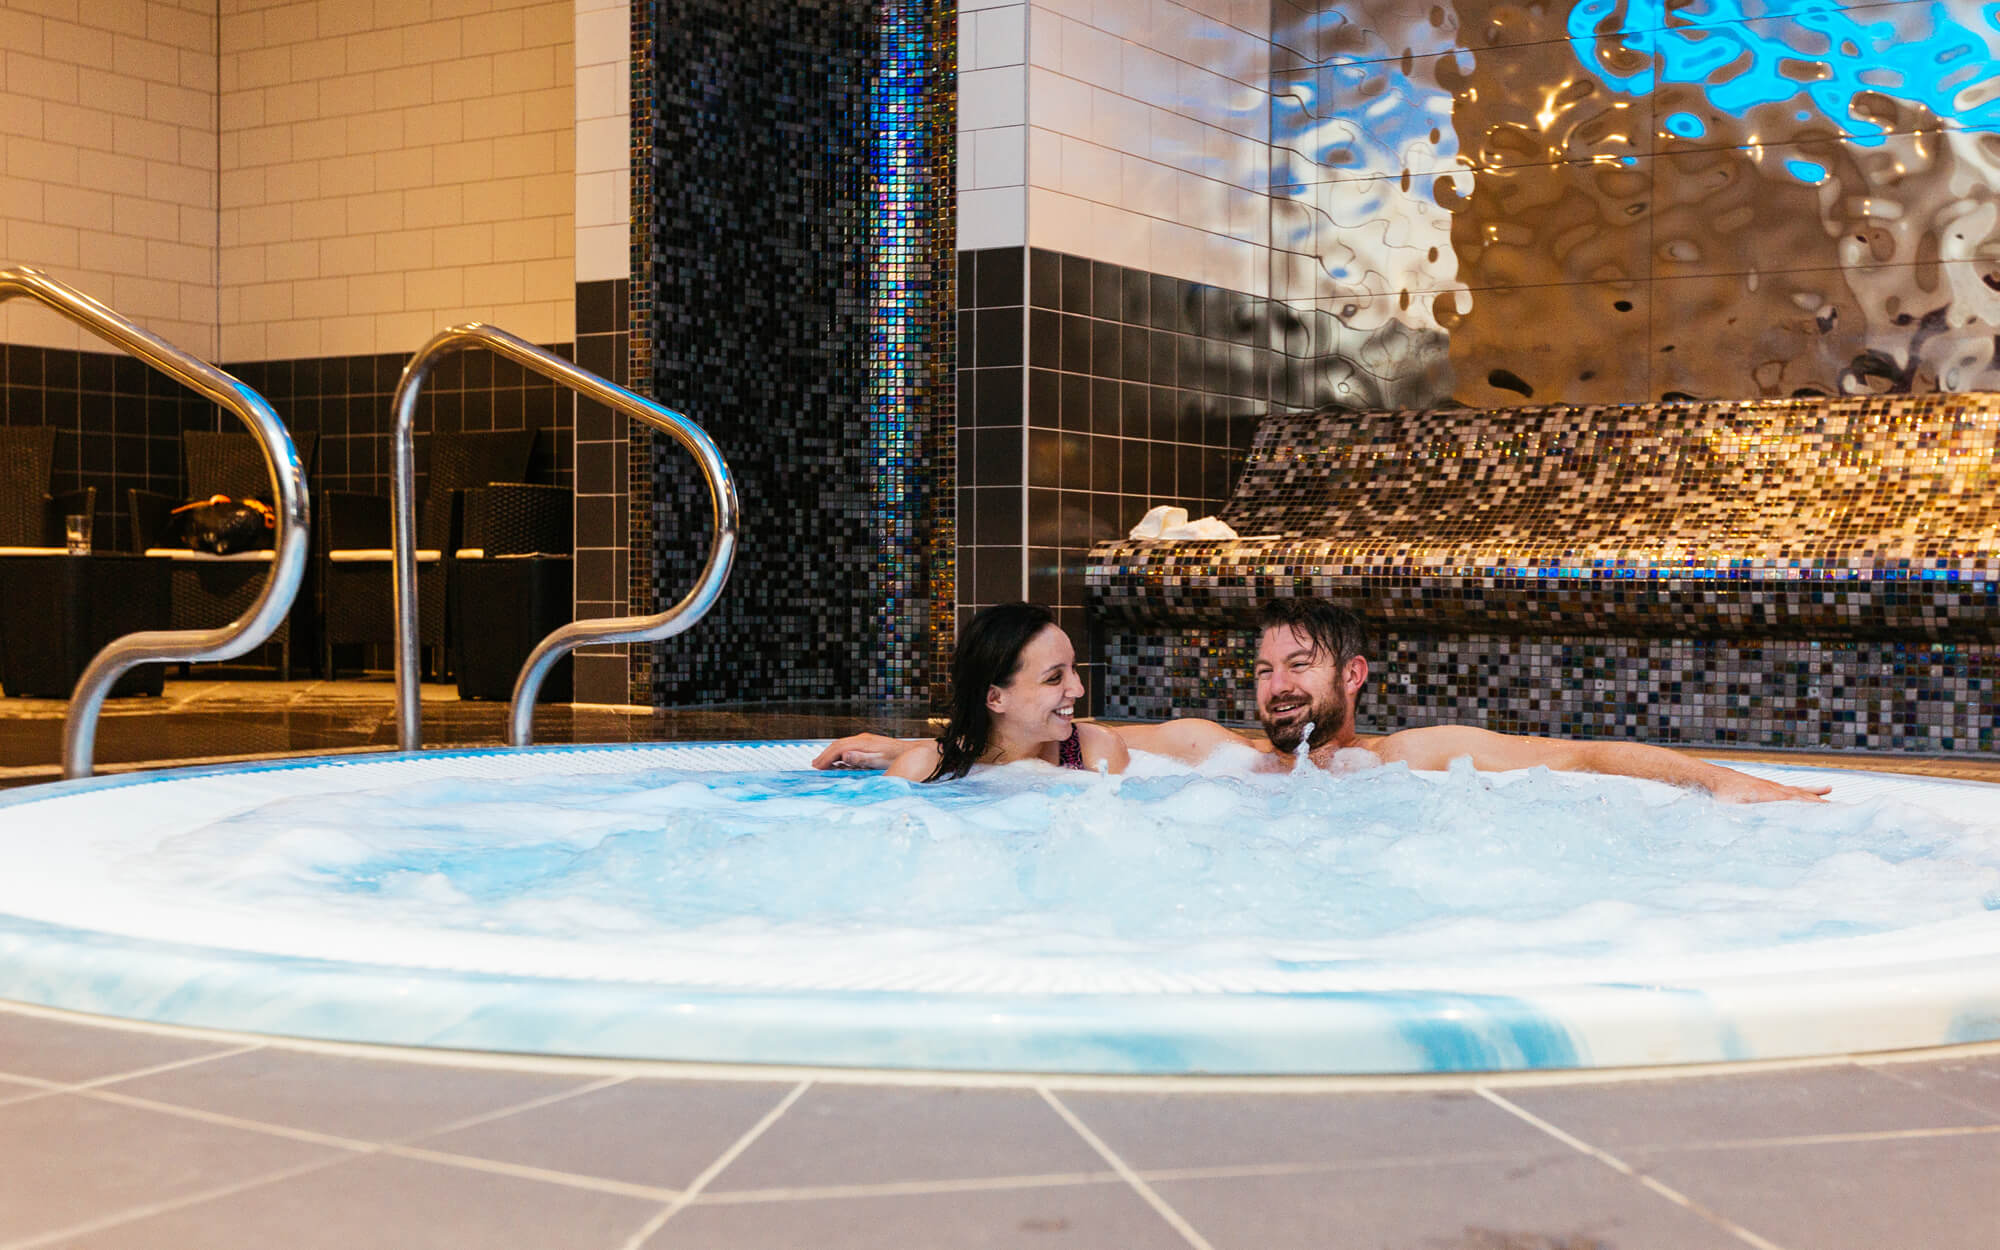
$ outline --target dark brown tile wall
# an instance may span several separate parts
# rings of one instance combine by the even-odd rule
[[[0,347],[0,425],[54,427],[57,431],[52,489],[59,494],[94,485],[98,491],[94,544],[103,549],[128,548],[131,536],[122,511],[125,491],[134,488],[171,494],[179,489],[181,470],[179,432],[184,428],[214,428],[214,407],[170,379],[128,356],[9,344]]]
[[[0,419],[11,425],[50,425],[58,429],[55,490],[98,487],[97,543],[107,548],[125,549],[131,538],[123,510],[128,487],[172,495],[182,493],[181,430],[236,429],[236,418],[129,356],[7,344],[0,352],[6,375],[0,390]],[[319,436],[308,480],[314,489],[388,494],[391,402],[406,354],[229,363],[219,366],[265,396],[292,433]],[[430,430],[543,429],[530,475],[536,481],[568,485],[572,476],[571,404],[556,384],[484,352],[465,352],[440,360],[420,397],[416,428],[420,493]],[[570,344],[554,344],[550,350],[569,358]]]
[[[1226,499],[1260,420],[1270,408],[1277,353],[1271,346],[1271,305],[1256,297],[1042,249],[992,249],[959,253],[959,610],[961,619],[979,607],[1020,597],[1051,605],[1089,666],[1091,649],[1082,576],[1090,545],[1125,533],[1154,505],[1182,506],[1194,517],[1214,514]]]
[[[627,614],[631,556],[629,478],[629,419],[589,400],[576,401],[575,480],[576,613],[579,619]],[[576,296],[577,364],[621,386],[628,383],[630,347],[629,279],[578,283]],[[629,700],[629,657],[625,647],[592,648],[575,656],[575,692],[579,702],[623,704]]]

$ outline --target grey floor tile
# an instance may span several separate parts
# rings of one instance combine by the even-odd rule
[[[356,1250],[609,1250],[641,1229],[660,1207],[653,1202],[376,1154],[100,1231],[60,1244],[68,1250]]]
[[[394,1139],[440,1129],[452,1122],[587,1084],[585,1077],[367,1059],[299,1051],[265,1049],[111,1085],[111,1091],[258,1121],[369,1140]]]
[[[0,1011],[0,1073],[66,1083],[87,1081],[231,1049],[235,1044]]]
[[[691,1206],[678,1214],[645,1244],[644,1250],[898,1250],[1002,1250],[1009,1247],[1090,1250],[1187,1250],[1187,1243],[1125,1183],[1092,1184],[880,1197]]]
[[[1556,1087],[1521,1087],[1497,1091],[1511,1101],[1594,1145],[1614,1151],[1625,1148],[1837,1133],[1929,1128],[1994,1122],[1996,1117],[1927,1093],[1864,1068],[1844,1065],[1768,1072]]]
[[[710,1184],[712,1190],[855,1184],[1104,1171],[1105,1162],[1034,1091],[1015,1089],[961,1089],[820,1085],[810,1090]]]
[[[1063,1092],[1059,1097],[1097,1134],[1131,1165],[1141,1169],[1280,1163],[1324,1163],[1547,1150],[1549,1137],[1476,1095],[1462,1092],[1328,1095]]]
[[[629,1081],[421,1141],[424,1147],[554,1170],[677,1189],[683,1188],[786,1096],[790,1085],[740,1082]]]
[[[2000,1238],[2000,1134],[1969,1135],[1702,1151],[1636,1152],[1627,1161],[1713,1209],[1783,1246],[1803,1250],[1992,1250]]]
[[[61,1094],[0,1107],[0,1242],[43,1234],[117,1212],[277,1172],[318,1159],[338,1158],[343,1151],[161,1113],[124,1107],[77,1095]]]
[[[1874,1070],[1886,1077],[1915,1085],[1936,1094],[2000,1115],[2000,1054],[1986,1054],[1967,1058],[1918,1063],[1899,1063],[1878,1065]]]
[[[1742,1250],[1743,1243],[1713,1224],[1592,1159],[1567,1150],[1562,1154],[1525,1155],[1515,1160],[1370,1169],[1343,1169],[1322,1173],[1152,1182],[1155,1191],[1218,1250],[1323,1250],[1334,1247],[1374,1250],[1687,1250]]]

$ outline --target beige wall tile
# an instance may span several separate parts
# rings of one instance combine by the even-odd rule
[[[172,203],[146,199],[135,196],[115,196],[113,200],[112,229],[117,235],[145,239],[174,240],[178,238],[180,226],[180,209]],[[212,257],[202,265],[205,270],[213,264]]]
[[[469,224],[440,228],[433,232],[437,264],[460,266],[489,263],[494,259],[493,226],[489,224]]]
[[[10,0],[0,8],[0,249],[97,282],[94,292],[158,331],[195,336],[194,350],[247,359],[323,352],[407,351],[446,323],[482,315],[540,342],[573,337],[577,199],[572,0]],[[62,323],[0,309],[0,336],[72,346],[75,334]],[[622,69],[607,63],[585,85],[601,118],[623,114]],[[624,207],[606,206],[604,260],[611,263]],[[623,193],[623,169],[610,169],[609,194]],[[609,165],[623,148],[607,142],[599,157]]]
[[[375,235],[376,263],[385,269],[411,274],[430,268],[437,251],[434,232],[425,230],[398,230]],[[418,297],[413,291],[410,297],[415,301]]]
[[[409,273],[405,280],[406,297],[410,307],[428,309],[457,308],[465,303],[464,270],[458,267],[416,270]]]

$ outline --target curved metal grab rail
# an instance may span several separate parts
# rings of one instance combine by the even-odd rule
[[[306,566],[309,529],[309,502],[296,450],[280,419],[262,396],[230,375],[154,336],[90,297],[30,267],[0,268],[0,302],[23,296],[34,299],[207,398],[237,414],[257,438],[276,489],[276,529],[273,560],[264,587],[249,609],[228,625],[209,630],[141,631],[112,640],[91,660],[73,690],[66,719],[63,748],[63,771],[66,778],[88,777],[92,774],[95,734],[104,699],[117,679],[130,668],[146,662],[191,662],[234,658],[266,640],[290,610]]]
[[[417,617],[413,430],[417,397],[437,359],[451,352],[482,347],[552,379],[594,401],[667,432],[696,458],[708,483],[716,533],[701,578],[676,605],[656,615],[575,621],[552,632],[537,645],[520,671],[510,703],[508,745],[525,746],[531,742],[534,699],[549,668],[571,650],[583,645],[658,641],[691,628],[714,604],[733,566],[739,504],[733,479],[717,448],[705,432],[680,415],[500,329],[480,323],[464,323],[440,331],[408,362],[395,393],[392,442],[394,582],[398,742],[404,752],[421,749],[420,697],[416,659]]]

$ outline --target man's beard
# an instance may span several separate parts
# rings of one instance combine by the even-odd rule
[[[1272,746],[1280,752],[1291,753],[1299,749],[1307,726],[1312,730],[1307,749],[1315,750],[1337,740],[1345,728],[1347,718],[1345,708],[1332,698],[1319,703],[1307,705],[1303,712],[1282,725],[1267,716],[1259,719]]]

